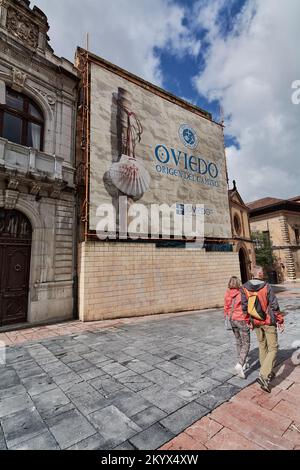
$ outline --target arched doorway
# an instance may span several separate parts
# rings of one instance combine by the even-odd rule
[[[247,264],[248,266],[247,260],[247,256],[244,249],[242,247],[239,251],[239,259],[240,265],[241,277],[242,283],[244,283],[248,281],[249,277],[248,273],[248,269]]]
[[[0,208],[0,326],[3,326],[27,321],[29,285],[32,230],[30,222],[25,215],[18,211]]]

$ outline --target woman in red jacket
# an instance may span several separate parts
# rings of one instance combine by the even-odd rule
[[[224,317],[228,316],[230,321],[231,326],[236,339],[236,343],[238,356],[238,362],[235,367],[238,376],[245,379],[245,374],[244,372],[248,365],[247,362],[247,358],[250,347],[250,328],[246,316],[243,312],[241,302],[241,285],[239,279],[233,275],[229,280],[228,289],[225,294],[224,311]]]

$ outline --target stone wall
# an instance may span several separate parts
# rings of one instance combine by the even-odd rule
[[[195,249],[157,248],[155,244],[149,243],[108,243],[97,241],[88,241],[79,246],[79,311],[81,320],[88,321],[180,311],[205,309],[223,306],[223,299],[229,278],[233,275],[240,276],[240,270],[238,257],[237,253],[207,253],[203,250]]]

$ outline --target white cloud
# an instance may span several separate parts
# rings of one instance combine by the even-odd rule
[[[299,45],[300,39],[299,19],[300,15],[300,0],[288,0],[284,2],[271,0],[248,0],[240,14],[236,17],[234,28],[225,36],[221,33],[219,13],[225,4],[223,0],[212,0],[198,4],[198,22],[208,30],[206,38],[211,44],[207,52],[205,69],[195,80],[198,91],[211,100],[216,99],[220,100],[227,116],[227,134],[235,136],[241,148],[231,147],[227,149],[229,172],[230,179],[236,179],[241,193],[246,201],[266,196],[289,197],[300,194],[300,106],[293,105],[291,100],[293,80],[300,79]]]
[[[154,50],[164,48],[179,56],[185,54],[198,55],[200,48],[200,42],[191,36],[189,31],[183,23],[185,12],[183,8],[168,0],[50,0],[37,0],[31,4],[35,4],[47,15],[51,27],[49,35],[52,40],[51,44],[57,54],[73,60],[75,49],[77,45],[84,47],[86,40],[86,33],[90,32],[90,50],[104,58],[152,82],[161,85],[163,79],[160,64],[160,59]]]

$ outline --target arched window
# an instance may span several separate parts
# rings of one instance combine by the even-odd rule
[[[0,136],[9,140],[9,141],[39,150],[43,150],[43,142],[44,120],[43,115],[39,107],[28,97],[22,94],[18,93],[7,87],[6,90],[6,105],[0,104]]]

